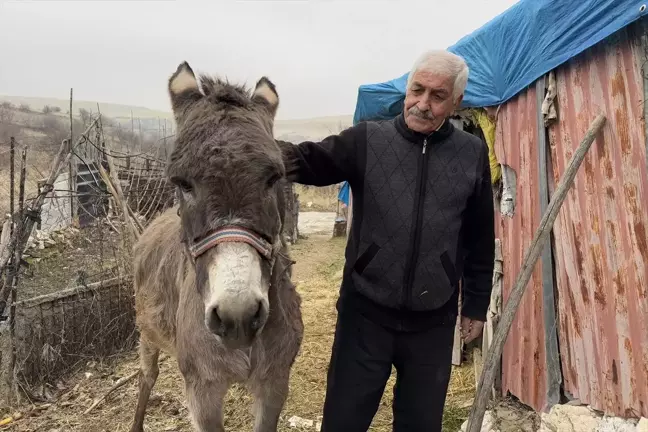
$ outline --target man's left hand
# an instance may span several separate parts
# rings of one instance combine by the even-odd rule
[[[460,329],[462,338],[465,344],[469,343],[478,337],[481,333],[483,329],[484,322],[465,317],[461,317],[461,325]]]

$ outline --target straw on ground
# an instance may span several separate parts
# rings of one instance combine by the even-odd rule
[[[313,420],[314,425],[320,418],[325,392],[327,366],[329,361],[336,314],[335,309],[344,257],[345,238],[331,239],[327,236],[311,236],[292,247],[292,255],[296,263],[293,278],[302,297],[305,332],[302,348],[293,369],[289,396],[280,424],[280,431],[307,430],[291,428],[288,420],[294,416]],[[137,370],[137,357],[134,352],[117,358],[109,359],[100,364],[90,363],[80,373],[61,385],[65,388],[57,400],[43,409],[35,409],[30,405],[8,408],[0,412],[0,419],[18,411],[24,414],[22,418],[0,429],[14,431],[57,430],[69,432],[93,431],[100,432],[125,432],[129,430],[137,394],[137,379],[113,391],[95,408],[85,415],[89,407],[120,380]],[[174,360],[170,359],[160,364],[160,374],[150,401],[146,422],[149,431],[162,431],[191,432],[184,397],[183,383]],[[448,394],[444,422],[444,431],[458,431],[462,422],[467,418],[469,405],[474,395],[474,377],[472,365],[466,364],[460,368],[454,369]],[[227,396],[225,416],[227,431],[249,431],[252,425],[251,398],[245,389],[236,386]],[[377,432],[391,431],[391,405],[394,376],[392,376],[370,430]]]

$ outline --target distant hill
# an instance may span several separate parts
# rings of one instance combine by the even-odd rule
[[[140,118],[145,119],[156,118],[172,120],[172,113],[163,111],[159,111],[143,107],[100,102],[99,107],[103,115],[114,118],[131,118],[131,111],[134,118]],[[24,104],[29,105],[32,110],[37,111],[41,111],[45,105],[52,107],[59,107],[63,113],[68,112],[69,108],[69,100],[53,98],[45,98],[16,96],[0,95],[0,101],[7,101],[17,106]],[[73,114],[77,115],[80,109],[84,109],[93,112],[97,112],[97,102],[78,100],[73,100]]]
[[[275,134],[277,138],[297,143],[304,140],[317,140],[344,130],[352,125],[352,115],[310,118],[306,119],[280,120],[275,121]],[[174,128],[172,112],[160,111],[144,107],[100,102],[99,107],[103,115],[111,118],[127,130],[133,127],[136,134],[140,128],[145,132],[157,132],[158,128],[163,129],[166,120],[167,135],[173,132]],[[18,107],[22,105],[28,105],[32,112],[41,112],[45,106],[57,107],[61,110],[59,115],[63,115],[69,111],[69,100],[50,98],[11,96],[0,95],[0,102],[7,101]],[[73,115],[77,118],[81,109],[97,113],[97,102],[91,101],[73,100]],[[131,125],[131,113],[134,121]]]
[[[6,213],[8,207],[9,143],[12,136],[19,143],[29,147],[26,192],[29,197],[37,193],[38,181],[43,178],[63,139],[69,136],[69,101],[64,99],[10,96],[0,96],[0,214]],[[163,138],[173,136],[175,125],[172,113],[142,107],[100,102],[99,107],[103,116],[103,124],[106,141],[109,148],[125,152],[147,151],[163,157],[174,142]],[[352,125],[352,115],[276,121],[274,134],[276,138],[297,144],[309,140],[320,140],[330,135],[338,133]],[[318,192],[301,188],[299,193],[304,202],[309,203],[320,209],[335,210],[337,189],[330,187]],[[89,122],[88,112],[97,113],[97,102],[73,101],[74,132],[79,134]]]
[[[295,143],[306,140],[320,140],[330,135],[338,133],[352,125],[352,115],[334,116],[292,120],[277,120],[275,123],[275,135],[277,138]]]

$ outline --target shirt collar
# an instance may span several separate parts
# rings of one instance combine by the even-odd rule
[[[395,119],[396,128],[401,135],[408,140],[415,143],[421,143],[426,139],[430,142],[434,142],[442,140],[451,135],[454,130],[454,127],[450,121],[446,118],[436,130],[430,133],[426,134],[414,131],[408,127],[404,119],[404,113],[402,113]]]

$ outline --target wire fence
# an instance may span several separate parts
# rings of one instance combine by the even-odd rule
[[[10,399],[18,395],[33,400],[48,400],[55,389],[55,383],[83,363],[93,359],[102,359],[133,347],[137,340],[131,278],[131,252],[134,242],[144,228],[158,214],[174,204],[174,193],[164,176],[165,160],[161,154],[122,151],[111,147],[98,115],[72,145],[66,139],[57,154],[50,153],[45,164],[41,154],[32,151],[12,138],[9,150],[1,155],[10,158],[1,162],[10,169],[0,173],[0,206],[6,216],[0,237],[0,398]]]
[[[55,384],[66,373],[97,359],[103,359],[121,351],[132,349],[136,345],[135,328],[135,317],[130,278],[114,278],[87,285],[29,299],[17,302],[15,309],[15,326],[13,340],[15,354],[14,367],[17,389],[32,401],[47,401],[51,396],[48,385]]]
[[[164,175],[167,152],[166,139],[160,141],[159,147],[149,152],[132,151],[127,147],[114,145],[104,132],[101,115],[88,119],[86,130],[73,141],[63,140],[58,152],[33,149],[11,137],[9,148],[0,145],[0,165],[9,169],[0,171],[0,210],[6,217],[0,229],[0,400],[12,401],[16,396],[32,401],[48,401],[56,397],[57,382],[87,362],[104,359],[134,348],[137,340],[132,282],[132,246],[146,226],[161,212],[174,205],[174,191]],[[286,213],[284,234],[288,243],[297,242],[299,207],[293,184],[287,184],[285,190]]]

